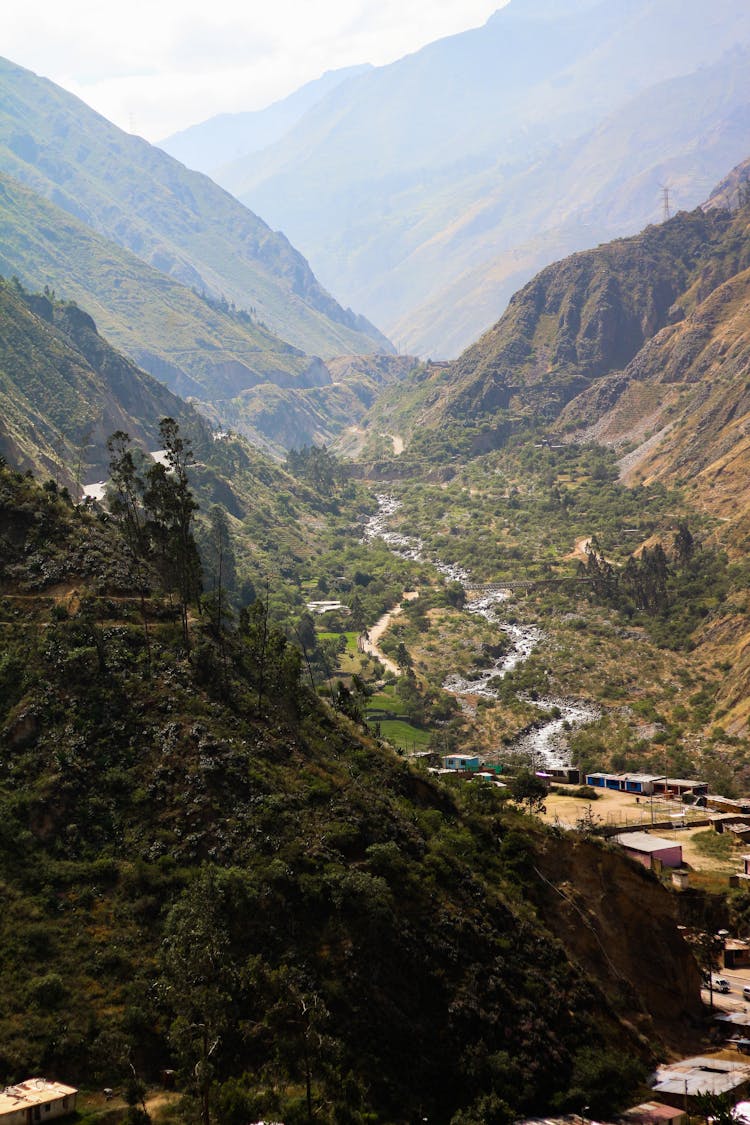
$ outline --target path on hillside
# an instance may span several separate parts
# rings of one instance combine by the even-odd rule
[[[390,626],[393,619],[403,613],[403,603],[416,599],[419,595],[418,591],[403,592],[401,603],[385,613],[368,631],[367,635],[362,635],[359,642],[361,650],[377,658],[393,675],[403,675],[403,670],[379,648],[378,642]]]

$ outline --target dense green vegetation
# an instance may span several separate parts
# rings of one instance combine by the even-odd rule
[[[515,1111],[616,1104],[642,1075],[643,1048],[549,928],[555,902],[528,882],[535,863],[544,864],[546,833],[527,816],[507,810],[491,790],[442,790],[371,740],[359,724],[332,713],[305,684],[301,652],[274,623],[263,596],[242,611],[235,626],[181,593],[180,575],[160,566],[159,529],[172,502],[149,513],[148,492],[141,495],[149,538],[132,539],[124,487],[113,520],[74,509],[53,484],[41,490],[30,478],[0,467],[0,670],[2,949],[4,986],[0,1012],[0,1067],[6,1080],[39,1070],[86,1082],[118,1086],[129,1073],[150,1081],[165,1065],[177,1065],[188,1100],[179,1119],[234,1125],[265,1114],[293,1121],[409,1121],[416,1113],[443,1122],[508,1121]],[[127,444],[115,449],[127,481]],[[180,473],[160,484],[181,493]],[[186,600],[188,638],[180,624],[180,605]],[[602,1085],[603,1067],[616,1076]]]

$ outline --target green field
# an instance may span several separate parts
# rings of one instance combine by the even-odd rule
[[[358,651],[357,644],[358,633],[355,631],[347,631],[343,633],[339,633],[324,631],[318,631],[318,637],[322,640],[326,640],[337,639],[341,636],[345,637],[346,641],[346,654],[351,655],[356,655]]]
[[[380,720],[380,732],[382,737],[405,750],[425,749],[429,744],[431,736],[429,732],[415,728],[403,720]]]
[[[402,715],[405,713],[407,706],[406,702],[394,694],[386,692],[381,692],[370,697],[367,703],[367,708],[385,711],[398,715]]]

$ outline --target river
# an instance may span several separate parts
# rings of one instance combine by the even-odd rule
[[[500,589],[466,601],[465,611],[483,618],[506,633],[510,641],[509,648],[497,659],[468,678],[452,672],[444,681],[443,688],[458,697],[468,710],[470,698],[498,698],[497,686],[492,681],[503,677],[528,658],[544,638],[544,632],[535,625],[521,625],[503,621],[501,607],[513,598],[511,591]],[[508,750],[527,757],[534,768],[564,768],[571,765],[566,732],[595,720],[599,714],[595,706],[580,701],[557,698],[528,700],[545,713],[538,725],[515,740]],[[402,505],[392,495],[382,494],[377,497],[379,510],[366,522],[364,537],[366,541],[380,537],[397,556],[420,562],[429,562],[449,580],[457,581],[470,590],[472,584],[470,574],[460,566],[443,564],[438,559],[426,557],[423,541],[416,536],[408,536],[388,530],[388,523]],[[554,718],[546,717],[552,711]]]

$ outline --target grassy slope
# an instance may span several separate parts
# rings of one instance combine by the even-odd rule
[[[103,235],[139,256],[143,261],[182,283],[234,301],[242,309],[254,307],[275,332],[309,353],[325,355],[371,351],[388,344],[374,328],[343,309],[321,288],[306,263],[282,235],[278,234],[206,177],[190,171],[163,152],[139,138],[125,134],[65,91],[4,59],[0,63],[0,87],[3,93],[0,121],[0,167]]]
[[[276,380],[289,384],[304,377],[311,360],[260,326],[242,322],[211,306],[186,287],[101,235],[9,177],[0,177],[0,232],[2,236],[0,270],[7,277],[15,275],[29,288],[53,287],[64,299],[74,300],[90,311],[104,335],[117,347],[180,394],[206,398],[229,396],[248,386]]]

